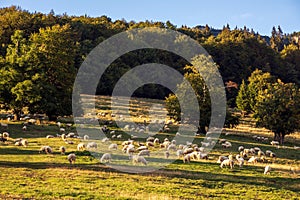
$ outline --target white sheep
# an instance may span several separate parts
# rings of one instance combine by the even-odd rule
[[[40,149],[39,153],[44,152],[47,154],[51,154],[53,152],[51,147],[49,146],[42,146]]]
[[[75,133],[71,132],[67,135],[67,137],[72,138],[76,137],[75,136]]]
[[[143,145],[139,147],[138,146],[137,151],[148,150],[148,147]]]
[[[59,129],[61,133],[65,132],[65,129],[63,128],[61,128]]]
[[[76,155],[74,153],[70,153],[72,154],[69,154],[67,158],[70,163],[70,164],[74,164],[76,160]]]
[[[70,140],[65,140],[63,141],[67,144],[74,144],[74,142]]]
[[[25,147],[29,146],[28,145],[28,141],[26,139],[22,139],[21,141],[21,145]]]
[[[186,154],[183,158],[183,162],[185,163],[189,163],[191,159],[191,154]]]
[[[93,149],[91,148],[96,149],[97,149],[98,146],[96,142],[90,142],[88,143],[87,143],[86,147],[89,149]]]
[[[253,164],[257,163],[258,159],[256,156],[252,156],[248,161],[248,163],[253,163]]]
[[[222,163],[223,161],[228,159],[228,157],[224,156],[219,156],[219,158],[217,162],[218,163]]]
[[[62,134],[61,136],[62,140],[66,140],[66,134]]]
[[[54,138],[54,136],[52,135],[47,135],[46,137],[47,139]]]
[[[100,160],[100,162],[103,162],[101,163],[106,162],[111,162],[111,158],[112,160],[111,155],[110,153],[106,153],[104,154],[103,154]]]
[[[106,137],[101,140],[103,143],[110,141],[110,139]]]
[[[145,155],[150,156],[150,151],[148,150],[143,150],[139,152],[138,155],[139,156],[147,156]]]
[[[300,150],[300,147],[298,146],[294,146],[295,151],[296,150]]]
[[[145,165],[147,165],[148,162],[146,160],[143,156],[136,155],[132,157],[133,164],[141,163]]]
[[[176,154],[178,157],[179,159],[182,155],[183,157],[183,150],[177,150]]]
[[[269,143],[273,146],[279,145],[279,142],[277,141],[272,141]]]
[[[225,166],[229,166],[232,170],[234,166],[234,160],[226,159],[225,161],[224,159],[220,165],[221,169],[222,168]]]
[[[83,140],[89,140],[89,136],[88,135],[84,135]]]
[[[86,146],[84,143],[80,143],[77,145],[77,149],[78,151],[85,150]]]
[[[27,126],[25,124],[22,128],[23,131],[26,131],[27,130]]]
[[[113,143],[111,144],[110,144],[108,148],[112,150],[113,148],[113,150],[117,150],[118,149],[118,145]]]
[[[7,132],[3,132],[2,135],[2,137],[7,139],[8,137],[9,139],[9,133]]]
[[[244,147],[243,146],[239,146],[238,149],[239,152],[244,151]]]
[[[169,151],[174,150],[172,151],[176,151],[176,145],[174,144],[172,144],[168,146],[167,149]]]
[[[269,165],[267,165],[264,170],[264,174],[267,175],[265,174],[270,174],[271,168]]]
[[[238,156],[237,154],[236,159],[238,163],[239,167],[243,167],[244,163],[244,159],[242,157],[241,158],[239,154]]]
[[[60,151],[62,155],[64,155],[66,151],[66,148],[63,146],[62,145],[59,149],[59,151]]]

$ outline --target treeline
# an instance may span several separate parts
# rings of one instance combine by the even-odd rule
[[[255,69],[259,69],[281,79],[285,83],[293,82],[298,85],[300,84],[300,33],[284,34],[279,26],[273,28],[270,38],[264,37],[245,27],[231,29],[228,24],[218,31],[208,26],[189,27],[185,26],[178,27],[169,22],[155,22],[149,21],[139,22],[120,20],[113,21],[107,16],[96,17],[82,16],[56,15],[52,10],[49,14],[37,13],[31,13],[18,7],[0,8],[0,103],[6,108],[12,109],[17,113],[21,113],[22,107],[27,106],[31,112],[39,111],[51,116],[71,114],[71,97],[72,86],[76,73],[81,64],[91,50],[104,40],[120,32],[136,28],[151,27],[169,28],[184,33],[199,42],[208,52],[219,66],[220,72],[227,87],[227,98],[230,106],[234,108],[238,87],[232,87],[240,84],[249,77]],[[101,80],[106,83],[98,86],[96,94],[110,95],[115,84],[123,74],[135,66],[152,62],[165,64],[173,67],[184,74],[184,67],[188,64],[185,60],[167,52],[156,50],[139,50],[125,55],[113,62]],[[160,86],[147,85],[136,91],[135,95],[141,97],[164,98],[169,95],[169,90]]]

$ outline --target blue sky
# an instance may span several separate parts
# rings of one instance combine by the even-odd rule
[[[82,15],[86,14],[90,16],[97,16],[106,15],[114,20],[123,18],[128,21],[133,20],[137,22],[146,20],[159,21],[165,22],[169,20],[174,24],[178,26],[185,25],[192,27],[198,25],[203,25],[208,24],[215,28],[221,28],[228,23],[233,28],[237,25],[240,29],[245,25],[264,35],[270,35],[272,27],[280,25],[282,29],[285,33],[290,33],[296,31],[300,31],[300,1],[296,0],[251,0],[246,1],[242,0],[216,0],[212,1],[206,0],[151,0],[100,0],[52,0],[48,1],[34,0],[0,0],[0,7],[4,7],[14,5],[18,5],[27,10],[32,12],[37,11],[47,13],[52,9],[58,14],[66,13],[70,15]]]

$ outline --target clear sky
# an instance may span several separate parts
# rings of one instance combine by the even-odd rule
[[[270,35],[272,27],[280,25],[284,33],[290,33],[296,31],[300,31],[300,0],[207,0],[118,0],[27,0],[0,0],[0,7],[4,7],[13,5],[17,5],[26,10],[32,12],[36,11],[44,13],[48,13],[52,9],[58,14],[66,13],[69,15],[80,15],[97,16],[106,15],[114,20],[123,18],[127,21],[135,20],[135,22],[148,20],[165,22],[169,20],[174,24],[178,26],[185,25],[192,27],[198,25],[203,25],[207,24],[215,28],[221,28],[228,23],[232,29],[237,25],[240,29],[245,25],[264,35]]]

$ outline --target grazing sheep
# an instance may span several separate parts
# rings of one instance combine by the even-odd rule
[[[74,164],[76,160],[76,155],[74,153],[70,153],[72,154],[69,154],[67,158],[70,163],[70,164]]]
[[[255,156],[252,156],[248,161],[248,163],[251,163],[256,164],[258,160],[259,159]]]
[[[276,154],[272,152],[270,154],[271,159],[272,158],[276,158]]]
[[[239,167],[243,167],[244,163],[244,159],[239,155],[236,155],[236,159],[238,162]]]
[[[300,150],[300,147],[296,146],[294,146],[295,151],[296,150]]]
[[[174,144],[172,144],[168,146],[167,149],[169,151],[174,150],[172,151],[176,151],[176,145]]]
[[[85,150],[86,146],[84,143],[79,143],[77,146],[77,150],[79,151],[83,150],[81,151]]]
[[[28,145],[28,141],[26,139],[22,139],[21,141],[21,145],[25,147],[29,146]]]
[[[103,154],[100,160],[101,163],[106,162],[111,162],[111,158],[112,160],[111,155],[110,153],[106,153],[104,154]]]
[[[221,147],[228,148],[232,147],[232,144],[229,142],[227,141],[221,145],[223,146]]]
[[[63,141],[67,144],[72,144],[70,145],[74,144],[74,142],[70,140],[65,140]]]
[[[95,142],[90,142],[88,143],[87,143],[86,147],[89,149],[93,149],[91,148],[96,149],[98,146],[96,142]]]
[[[155,138],[153,142],[155,145],[158,145],[160,142],[161,141],[157,138]]]
[[[258,157],[264,156],[266,154],[262,151],[260,149],[257,153]]]
[[[224,156],[219,156],[219,158],[217,162],[218,163],[222,163],[223,161],[228,159],[228,157]]]
[[[143,156],[136,155],[132,157],[133,164],[141,163],[145,165],[147,165],[148,162],[146,160]]]
[[[244,150],[244,147],[243,146],[239,146],[238,149],[239,153],[240,152]]]
[[[60,127],[61,127],[61,122],[57,122],[57,126]]]
[[[166,159],[168,159],[170,155],[169,151],[165,151],[165,153],[164,154]]]
[[[46,137],[47,139],[54,138],[54,136],[52,135],[47,135]]]
[[[62,155],[64,155],[66,151],[66,148],[63,146],[62,145],[59,149],[59,151],[60,151]]]
[[[110,139],[106,137],[101,140],[103,143],[110,141]]]
[[[53,152],[51,147],[49,146],[42,146],[39,151],[39,153],[44,152],[47,154],[51,154]]]
[[[225,143],[227,140],[225,139],[219,139],[219,144]]]
[[[147,147],[154,147],[154,143],[153,142],[147,141],[146,144]]]
[[[2,135],[2,137],[8,139],[9,137],[9,133],[7,132],[3,132]]]
[[[277,141],[272,141],[269,143],[273,146],[279,145],[279,142]]]
[[[76,137],[75,136],[75,133],[71,132],[67,135],[67,137],[72,138]]]
[[[27,126],[25,124],[22,128],[23,131],[26,131],[27,130]]]
[[[146,146],[141,146],[137,148],[137,151],[148,150],[148,147]]]
[[[116,136],[116,138],[121,139],[122,137],[122,135],[120,134]]]
[[[89,140],[89,136],[88,135],[84,135],[83,140]]]
[[[186,154],[183,158],[183,163],[187,163],[185,162],[190,163],[191,157],[191,155],[190,154]]]
[[[229,166],[232,170],[234,166],[234,160],[226,159],[225,161],[224,159],[220,165],[221,169],[222,168],[225,166]]]
[[[110,144],[108,148],[110,149],[117,150],[118,146],[119,145],[112,143],[114,144]]]
[[[64,133],[65,131],[65,129],[63,128],[61,128],[59,129],[61,133]]]
[[[176,154],[178,157],[179,159],[182,155],[183,157],[183,150],[177,150]]]
[[[62,134],[61,136],[62,140],[66,140],[66,134]]]
[[[199,152],[198,152],[197,156],[198,154],[198,159],[206,159],[207,161],[208,157],[208,154]]]
[[[147,156],[145,155],[150,156],[150,151],[148,150],[143,150],[139,152],[138,155],[139,156]]]
[[[264,170],[264,174],[267,175],[265,174],[270,174],[271,168],[269,165],[267,165]]]

